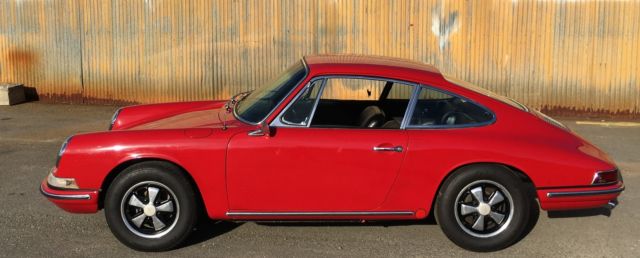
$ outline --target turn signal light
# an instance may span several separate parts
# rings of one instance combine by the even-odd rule
[[[79,189],[79,188],[74,178],[64,178],[56,177],[54,173],[55,169],[49,173],[49,174],[47,178],[47,184],[52,187],[63,189]]]

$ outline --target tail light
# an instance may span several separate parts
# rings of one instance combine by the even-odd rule
[[[618,182],[618,181],[620,177],[619,172],[616,168],[615,170],[607,171],[596,172],[593,180],[592,185],[603,185],[612,184]]]

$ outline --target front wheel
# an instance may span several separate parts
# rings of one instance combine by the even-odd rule
[[[106,220],[113,234],[124,244],[134,249],[144,251],[162,251],[171,249],[177,246],[188,236],[197,220],[197,212],[194,192],[190,184],[181,173],[180,169],[168,163],[156,162],[144,162],[132,166],[126,169],[116,177],[106,193],[105,200],[105,214]]]
[[[438,194],[435,210],[436,219],[447,237],[459,246],[472,251],[493,251],[503,249],[518,241],[525,232],[529,223],[531,206],[533,201],[531,197],[527,195],[526,187],[516,175],[505,167],[494,165],[479,165],[461,168],[446,180]]]

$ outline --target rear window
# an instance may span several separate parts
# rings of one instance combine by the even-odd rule
[[[425,127],[444,127],[475,126],[491,123],[494,118],[494,114],[474,103],[470,102],[463,98],[441,91],[436,90],[426,87],[422,87],[415,105],[410,122],[410,126]]]
[[[524,111],[529,112],[528,108],[524,105],[510,98],[500,95],[488,90],[475,85],[465,81],[443,75],[444,78],[448,81],[459,86],[463,87],[476,92],[490,97],[498,100],[504,103]]]

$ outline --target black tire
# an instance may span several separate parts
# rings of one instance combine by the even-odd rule
[[[509,169],[503,166],[483,164],[464,167],[457,170],[444,182],[437,196],[434,213],[438,223],[447,237],[457,245],[468,250],[480,252],[487,252],[503,249],[513,244],[523,237],[529,225],[533,198],[528,193],[527,186]],[[483,198],[481,203],[476,196]],[[499,201],[501,195],[503,201]]]
[[[198,209],[194,190],[179,168],[166,162],[150,161],[136,164],[129,167],[120,173],[114,180],[108,189],[105,197],[104,206],[106,220],[112,232],[119,241],[131,248],[141,251],[163,251],[173,249],[184,241],[192,230],[198,219]],[[151,196],[155,196],[153,202],[150,202]]]

